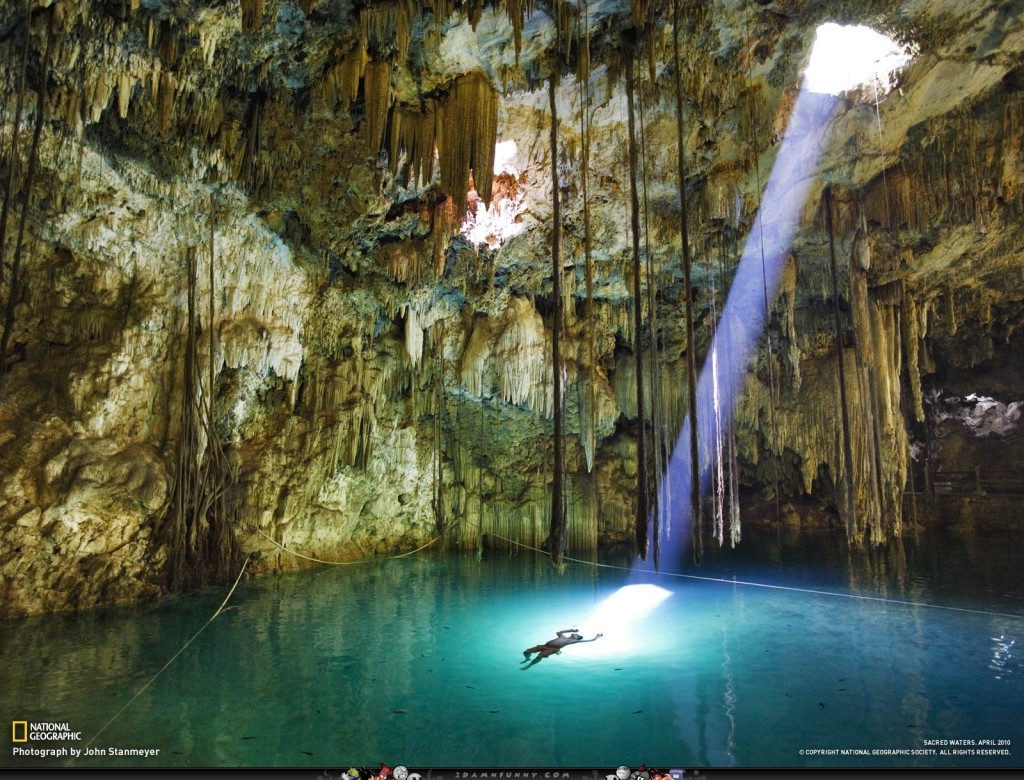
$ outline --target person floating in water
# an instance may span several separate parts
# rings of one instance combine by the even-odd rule
[[[584,639],[576,628],[557,631],[557,637],[543,644],[535,646],[524,651],[524,663],[531,661],[523,670],[527,669],[549,656],[560,653],[562,648],[568,645],[584,642],[592,642],[604,635],[600,632],[590,639]],[[531,659],[531,653],[537,653],[536,658]]]

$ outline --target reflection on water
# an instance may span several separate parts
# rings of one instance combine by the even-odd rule
[[[725,716],[729,723],[729,730],[726,741],[726,753],[729,758],[729,766],[735,765],[734,751],[735,747],[735,723],[734,712],[736,700],[734,685],[730,669],[730,657],[728,651],[728,634],[727,627],[723,626],[722,631],[722,654],[723,658],[722,665],[722,678],[724,682],[724,690],[723,697]]]
[[[992,661],[989,668],[996,672],[996,679],[1001,679],[1003,675],[1011,674],[1015,669],[1019,669],[1020,665],[1012,663],[1012,649],[1016,642],[1016,639],[1009,639],[1004,635],[991,638],[994,644]]]
[[[604,611],[637,578],[627,571],[574,564],[558,575],[544,557],[495,555],[483,558],[426,556],[245,581],[224,613],[97,739],[95,747],[160,748],[159,762],[104,757],[74,762],[94,766],[394,765],[611,766],[623,764],[727,766],[1019,766],[1024,758],[1024,677],[1016,647],[1024,630],[1020,571],[1021,539],[920,535],[872,551],[850,552],[841,533],[766,534],[750,531],[738,549],[708,549],[702,567],[683,566],[679,574],[774,585],[773,589],[649,574],[663,592],[646,615]],[[0,709],[15,719],[68,722],[89,741],[206,621],[224,597],[220,590],[139,607],[0,623]],[[872,755],[872,750],[923,750],[927,739],[1010,739],[1015,746],[1009,756]],[[603,639],[570,647],[523,672],[522,650],[591,620]],[[0,757],[1,765],[49,765],[49,760],[13,757],[8,743]],[[924,608],[901,602],[919,602],[972,611]]]

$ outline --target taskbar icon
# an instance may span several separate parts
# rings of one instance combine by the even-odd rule
[[[380,768],[354,767],[332,771],[326,770],[319,775],[316,780],[705,780],[706,776],[695,770],[680,768],[663,769],[641,765],[634,767],[622,765],[616,768],[578,767],[569,768],[563,767],[424,767],[411,764],[380,764]]]

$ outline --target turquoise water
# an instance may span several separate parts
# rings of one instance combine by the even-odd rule
[[[1024,618],[989,613],[1024,614],[1021,539],[931,536],[905,540],[870,556],[849,554],[840,535],[820,532],[785,538],[750,536],[735,550],[712,550],[701,567],[684,566],[680,573],[802,588],[788,591],[571,564],[561,576],[532,554],[444,557],[428,555],[244,581],[222,614],[100,734],[96,735],[207,620],[224,598],[224,590],[166,600],[153,606],[0,622],[0,708],[5,720],[66,722],[94,747],[160,749],[154,758],[99,757],[71,762],[83,766],[394,766],[740,766],[1021,766],[1024,762]],[[567,628],[606,634],[596,642],[575,645],[523,672],[521,651]],[[600,608],[622,585],[655,584],[665,592],[642,591],[614,615]],[[67,760],[14,757],[6,723],[2,766],[63,765]],[[932,745],[935,740],[1009,741],[1009,755],[978,755],[986,746]],[[806,592],[815,589],[843,594],[926,602],[957,608],[942,609]],[[949,750],[952,755],[870,755],[871,750]]]

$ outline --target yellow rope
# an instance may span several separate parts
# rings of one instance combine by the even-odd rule
[[[756,587],[775,590],[782,590],[817,595],[868,601],[875,601],[909,606],[1003,617],[1024,619],[1024,615],[943,605],[873,596],[851,594],[740,580],[733,578],[720,578],[686,574],[675,572],[641,570],[642,572],[656,576],[664,576],[750,587]],[[589,566],[626,571],[635,571],[632,567],[601,563],[565,556],[562,560]],[[491,531],[491,535],[517,546],[550,556],[550,552],[507,538]],[[481,530],[478,524],[465,521]]]
[[[93,736],[84,747],[89,748],[103,732],[128,709],[128,708],[185,650],[223,611],[238,585],[251,557],[251,553],[247,557],[235,581],[224,600],[213,614],[199,630],[160,668],[108,722]]]
[[[271,537],[258,528],[252,529],[265,538],[280,549],[297,557],[317,563],[329,565],[355,565],[375,561],[397,559],[412,555],[432,545],[439,540],[442,536],[437,536],[418,548],[402,554],[381,557],[373,556],[367,558],[351,561],[331,561],[320,559],[300,553],[283,546]]]
[[[725,578],[710,577],[673,572],[642,570],[642,573],[740,586],[753,587],[867,601],[874,601],[909,606],[1020,619],[1024,619],[1024,615],[986,610],[982,610],[912,601],[787,586]],[[384,560],[406,557],[422,550],[436,542],[441,537],[436,537],[419,548],[406,553],[385,558],[374,558],[350,562],[340,562],[322,561],[290,551],[268,537],[266,537],[281,549],[308,560],[329,564],[352,563],[361,563],[373,560]],[[594,567],[632,572],[634,567],[602,563],[564,556],[563,561]],[[489,535],[507,542],[517,549],[524,548],[550,557],[550,552],[509,538],[490,530]],[[482,527],[477,523],[464,519],[463,522],[482,531]],[[254,529],[265,536],[259,529]]]

